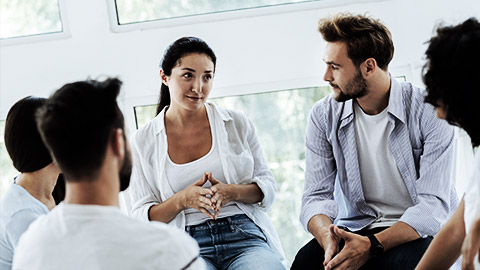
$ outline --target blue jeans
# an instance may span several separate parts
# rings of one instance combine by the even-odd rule
[[[188,226],[186,228],[187,233],[197,241],[200,247],[200,255],[205,261],[208,269],[272,269],[285,269],[284,267],[268,245],[266,237],[260,228],[244,214],[241,214],[215,220],[210,220],[198,225]]]

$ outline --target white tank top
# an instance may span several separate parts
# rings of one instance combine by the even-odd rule
[[[204,172],[212,172],[212,176],[220,182],[226,183],[225,177],[220,159],[220,155],[217,145],[214,127],[214,114],[210,112],[209,106],[205,106],[207,109],[207,114],[210,124],[212,136],[212,146],[209,152],[204,156],[191,162],[183,164],[177,164],[173,162],[167,153],[166,172],[167,180],[175,193],[180,191],[202,178]],[[204,222],[210,219],[210,218],[198,210],[193,208],[184,208],[186,219],[186,226],[196,225]],[[221,218],[238,214],[245,214],[233,201],[225,204],[218,214],[217,218]],[[207,181],[207,182],[203,187],[207,188],[211,187],[211,183]],[[213,210],[209,212],[213,214]]]

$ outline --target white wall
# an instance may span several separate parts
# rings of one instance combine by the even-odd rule
[[[471,16],[480,17],[480,0],[390,0],[362,3],[277,14],[201,23],[173,27],[115,33],[110,30],[107,0],[65,0],[66,17],[72,37],[66,39],[0,47],[0,119],[4,119],[10,106],[22,97],[29,95],[47,96],[55,89],[68,82],[85,79],[90,76],[95,78],[101,75],[118,76],[124,81],[123,106],[129,126],[133,130],[133,111],[130,106],[136,104],[152,104],[156,102],[159,87],[158,64],[167,45],[180,37],[188,35],[201,37],[215,50],[218,60],[214,90],[211,96],[217,96],[321,85],[324,66],[322,59],[323,42],[316,28],[319,17],[340,11],[350,11],[356,13],[368,13],[382,20],[392,32],[396,48],[395,56],[390,68],[394,75],[407,75],[409,80],[421,85],[420,73],[425,45],[437,23],[444,20],[447,24],[457,23]]]

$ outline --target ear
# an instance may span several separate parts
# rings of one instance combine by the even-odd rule
[[[370,76],[374,75],[377,70],[378,67],[375,59],[373,58],[368,58],[368,59],[364,61],[361,65],[361,71],[364,78],[370,77]]]
[[[164,73],[163,69],[160,69],[160,76],[162,83],[168,87],[168,76]]]
[[[115,155],[119,156],[122,160],[124,158],[125,154],[125,141],[123,133],[123,130],[119,128],[115,128],[117,129],[114,129],[112,137],[112,149]]]

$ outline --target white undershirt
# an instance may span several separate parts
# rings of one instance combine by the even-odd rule
[[[183,164],[175,164],[167,154],[166,171],[166,177],[174,192],[177,193],[202,178],[204,172],[212,172],[212,176],[217,180],[221,182],[226,183],[225,177],[221,163],[220,156],[216,141],[215,131],[213,130],[214,124],[214,116],[210,111],[209,107],[205,106],[207,109],[207,114],[209,119],[212,136],[212,146],[209,152],[204,156],[191,162]],[[198,210],[193,208],[184,208],[186,219],[186,226],[196,225],[204,222],[210,219],[210,218]],[[221,218],[238,214],[245,214],[233,201],[225,204],[218,214],[217,218]],[[203,187],[207,188],[211,187],[211,183],[207,181],[207,182]],[[209,212],[213,214],[213,210]]]
[[[388,138],[390,125],[387,115],[388,115],[387,108],[379,114],[373,115],[366,115],[355,101],[354,103],[355,117],[355,128],[358,157],[364,195],[367,205],[373,209],[377,216],[377,220],[366,228],[369,229],[377,227],[391,226],[396,223],[407,208],[413,205],[412,201],[405,184],[399,172],[388,144]]]
[[[464,201],[465,205],[464,207],[464,211],[465,233],[469,234],[472,226],[475,221],[480,217],[480,152],[477,151],[475,157],[473,169],[473,173],[471,175],[466,187],[466,191],[464,197]],[[475,270],[480,269],[480,264],[478,260],[479,253],[477,252],[474,259]]]

